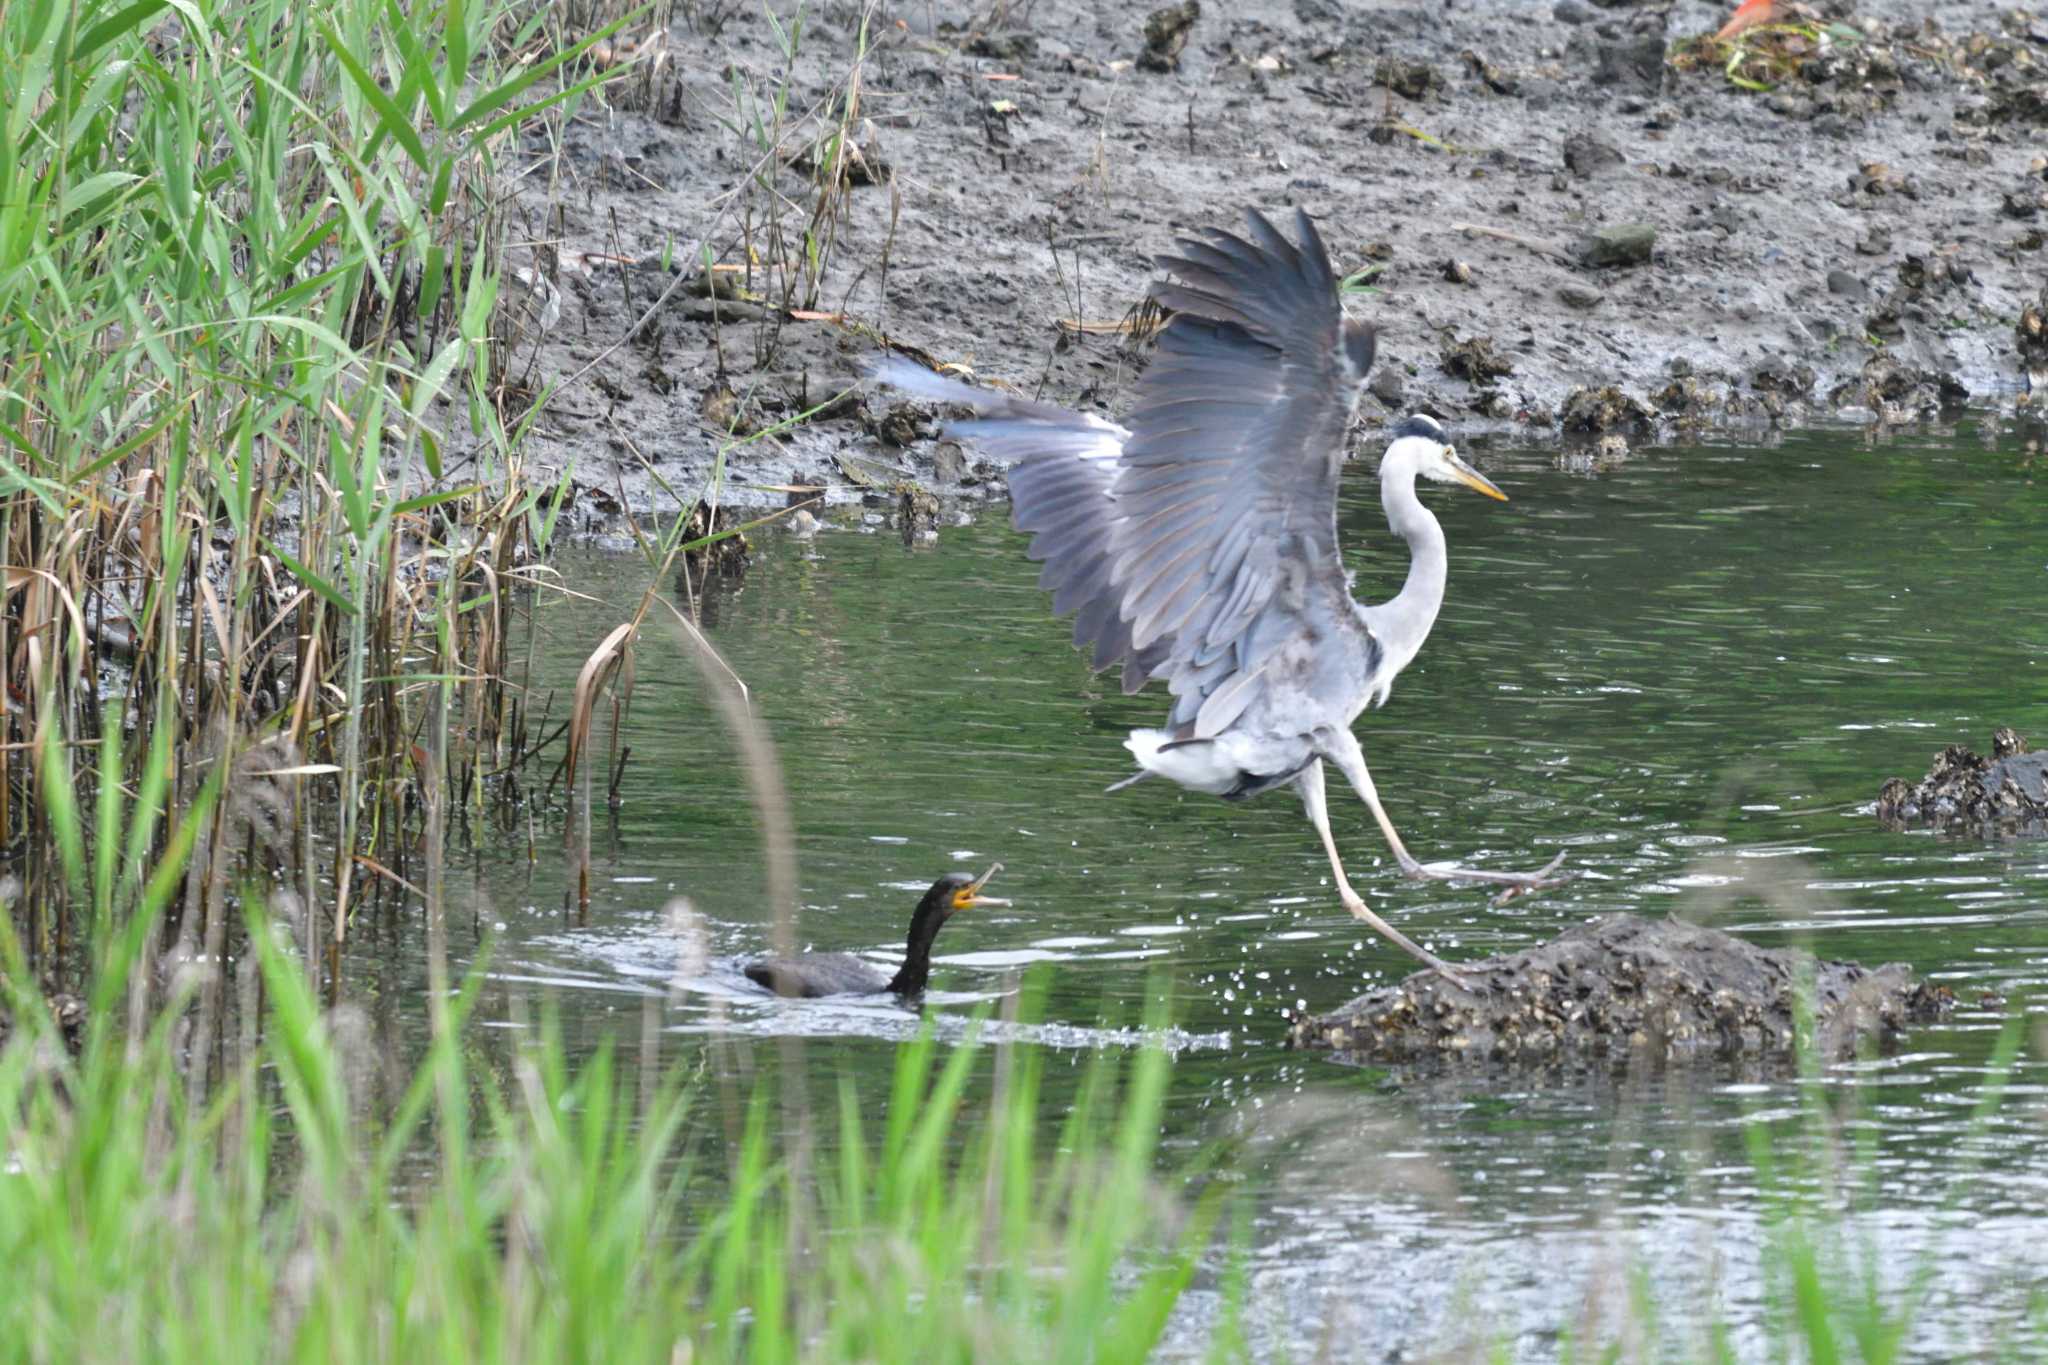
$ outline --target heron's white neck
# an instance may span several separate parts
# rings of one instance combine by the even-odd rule
[[[1369,624],[1387,653],[1394,672],[1407,665],[1425,642],[1443,601],[1447,579],[1446,541],[1437,518],[1420,502],[1415,489],[1416,471],[1406,463],[1382,470],[1382,503],[1390,529],[1408,543],[1412,561],[1402,590],[1392,599],[1368,609]]]

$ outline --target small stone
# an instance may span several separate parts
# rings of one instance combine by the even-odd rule
[[[2048,204],[2048,191],[2038,191],[2030,188],[2007,193],[2003,196],[2002,209],[2005,216],[2022,221],[2034,219]]]
[[[1407,100],[1421,100],[1431,91],[1444,85],[1441,76],[1427,63],[1406,61],[1394,58],[1384,58],[1378,62],[1375,72],[1375,82]]]
[[[1444,346],[1440,353],[1440,361],[1445,371],[1455,377],[1464,378],[1477,386],[1512,373],[1511,362],[1495,353],[1492,337],[1482,335]]]
[[[1881,227],[1874,227],[1855,242],[1855,249],[1859,255],[1882,256],[1891,251],[1892,241],[1889,231]]]
[[[935,537],[938,526],[939,506],[937,497],[930,491],[916,484],[906,481],[897,487],[897,507],[899,528],[907,544]]]
[[[1023,31],[1010,31],[976,35],[967,46],[968,54],[1004,62],[1024,62],[1037,56],[1038,40],[1034,34]]]
[[[1590,268],[1606,268],[1643,264],[1651,260],[1656,238],[1656,228],[1647,224],[1622,224],[1603,228],[1581,238],[1575,246],[1574,253],[1581,264]]]
[[[1572,390],[1566,398],[1560,420],[1564,430],[1596,433],[1625,428],[1646,432],[1653,429],[1653,416],[1646,406],[1614,385],[1596,387],[1584,386]]]
[[[1155,10],[1147,17],[1144,27],[1144,49],[1138,59],[1139,66],[1147,71],[1168,72],[1178,69],[1181,55],[1193,27],[1201,13],[1199,0],[1185,0],[1182,4],[1171,5]]]
[[[1665,45],[1660,31],[1625,36],[1614,42],[1601,42],[1596,46],[1594,82],[1600,87],[1608,89],[1661,91],[1665,71]]]
[[[1398,409],[1402,406],[1404,391],[1403,377],[1396,367],[1389,365],[1376,366],[1368,385],[1369,391],[1390,409]]]
[[[1460,54],[1468,69],[1495,95],[1514,95],[1519,87],[1519,81],[1513,73],[1490,62],[1476,52],[1466,50]]]
[[[1828,272],[1827,282],[1830,293],[1859,302],[1867,300],[1869,293],[1867,286],[1856,276],[1846,270],[1834,269]]]
[[[1557,288],[1557,297],[1568,306],[1583,311],[1591,310],[1604,302],[1604,295],[1601,291],[1576,283],[1568,283]]]
[[[897,403],[875,425],[874,432],[884,445],[899,448],[907,447],[932,434],[932,422],[928,416],[909,403]]]
[[[937,482],[944,484],[957,484],[964,478],[967,466],[965,453],[957,441],[942,440],[935,443],[932,452],[934,476]]]
[[[737,393],[722,381],[717,381],[703,393],[700,399],[700,415],[706,427],[720,432],[740,434],[739,415],[742,408]]]
[[[1620,150],[1588,133],[1580,132],[1567,136],[1563,146],[1563,158],[1566,168],[1575,176],[1581,179],[1589,178],[1603,171],[1621,166],[1625,158]]]
[[[1441,267],[1443,278],[1450,283],[1464,285],[1472,284],[1473,271],[1471,266],[1463,260],[1452,258],[1445,261]]]
[[[1713,398],[1699,382],[1688,374],[1676,377],[1653,396],[1653,401],[1659,410],[1676,415],[1697,415],[1713,407]]]
[[[1817,377],[1810,366],[1773,359],[1762,363],[1751,375],[1751,387],[1760,392],[1768,392],[1802,400],[1810,391]]]

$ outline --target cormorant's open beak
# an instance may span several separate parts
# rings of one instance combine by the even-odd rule
[[[986,905],[1008,906],[1012,903],[1007,899],[983,896],[981,890],[1003,866],[998,861],[972,883],[955,893],[953,909],[957,910]]]
[[[1449,466],[1458,480],[1475,490],[1497,500],[1508,501],[1507,495],[1457,455],[1454,448],[1446,446],[1446,456]]]

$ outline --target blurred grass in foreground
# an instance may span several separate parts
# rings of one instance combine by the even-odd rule
[[[1160,1051],[1093,1059],[1080,1102],[1062,1118],[1042,1112],[1037,1049],[1015,1048],[986,1104],[963,1104],[976,1045],[940,1049],[928,1036],[901,1049],[886,1113],[874,1119],[850,1086],[841,1091],[832,1162],[814,1171],[758,1086],[714,1198],[700,1191],[691,1138],[716,1126],[716,1090],[671,1075],[640,1096],[606,1050],[572,1068],[549,1029],[529,1030],[502,1084],[465,1059],[460,1001],[390,1115],[374,1121],[347,1083],[353,1063],[284,948],[255,923],[267,1003],[262,1054],[201,1105],[184,1105],[166,1029],[130,1048],[113,1028],[92,1024],[74,1062],[47,1021],[18,1030],[0,1061],[0,1341],[37,1360],[1141,1360],[1156,1341],[1223,1209],[1223,1184],[1184,1195],[1160,1183],[1153,1164],[1169,1061]],[[150,1096],[172,1097],[155,1127]]]

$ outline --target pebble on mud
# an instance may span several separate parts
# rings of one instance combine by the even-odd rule
[[[1657,236],[1656,229],[1652,225],[1636,223],[1616,225],[1600,229],[1579,239],[1572,252],[1580,264],[1590,268],[1604,268],[1643,264],[1651,260]]]
[[[1625,158],[1620,150],[1588,133],[1582,132],[1568,135],[1563,143],[1562,153],[1565,166],[1575,176],[1582,179],[1589,178],[1603,171],[1621,166]]]
[[[1289,1032],[1290,1046],[1333,1049],[1349,1061],[1539,1063],[1570,1055],[1671,1060],[1707,1056],[1790,1057],[1799,1033],[1797,1012],[1803,982],[1810,979],[1814,1046],[1826,1060],[1853,1058],[1863,1046],[1891,1044],[1909,1026],[1941,1019],[1953,1008],[1953,992],[1917,982],[1903,963],[1876,967],[1821,960],[1800,949],[1764,949],[1719,931],[1686,923],[1618,914],[1596,918],[1534,948],[1455,966],[1473,988],[1466,990],[1429,970],[1361,996],[1329,1014],[1299,1020]]]
[[[910,402],[898,402],[871,424],[872,433],[885,445],[897,448],[907,448],[933,434],[935,427],[931,416]]]
[[[2027,384],[2026,399],[2032,402],[2048,391],[2048,285],[2044,285],[2036,299],[2023,306],[2015,330],[2018,356]]]
[[[1557,297],[1568,306],[1583,311],[1591,310],[1604,302],[1605,296],[1601,291],[1581,284],[1569,283],[1558,287]]]
[[[1630,429],[1640,432],[1653,430],[1653,415],[1643,403],[1613,385],[1599,387],[1583,386],[1572,390],[1565,401],[1559,421],[1564,430],[1594,433],[1617,429]]]
[[[914,483],[905,480],[897,487],[897,508],[899,529],[906,545],[936,539],[940,506],[936,494]]]
[[[1442,264],[1441,271],[1446,282],[1468,286],[1473,280],[1473,271],[1468,262],[1455,258],[1449,258]]]
[[[1165,6],[1149,13],[1144,25],[1144,49],[1137,61],[1142,69],[1157,72],[1171,72],[1178,68],[1181,54],[1201,11],[1198,0],[1185,0],[1181,4]]]
[[[1443,84],[1442,77],[1427,63],[1406,61],[1394,58],[1383,58],[1376,65],[1374,82],[1411,101],[1420,100]]]
[[[1405,394],[1404,377],[1394,365],[1383,364],[1375,367],[1367,386],[1369,391],[1390,410],[1396,410],[1402,407]]]
[[[1867,301],[1869,294],[1868,287],[1856,276],[1850,272],[1837,268],[1829,271],[1826,278],[1830,293],[1859,302]]]
[[[751,428],[741,417],[742,405],[738,394],[721,379],[713,383],[701,396],[699,412],[705,425],[710,429],[729,435],[751,435]]]
[[[1477,386],[1512,373],[1512,362],[1496,353],[1491,336],[1480,335],[1461,342],[1446,343],[1440,351],[1440,364],[1449,375],[1466,379]]]
[[[1752,373],[1750,383],[1753,390],[1775,393],[1790,398],[1804,399],[1811,391],[1816,377],[1811,367],[1774,358],[1761,363]]]
[[[1675,378],[1652,396],[1652,402],[1659,411],[1679,416],[1698,416],[1714,407],[1713,396],[1691,375],[1682,375]]]

